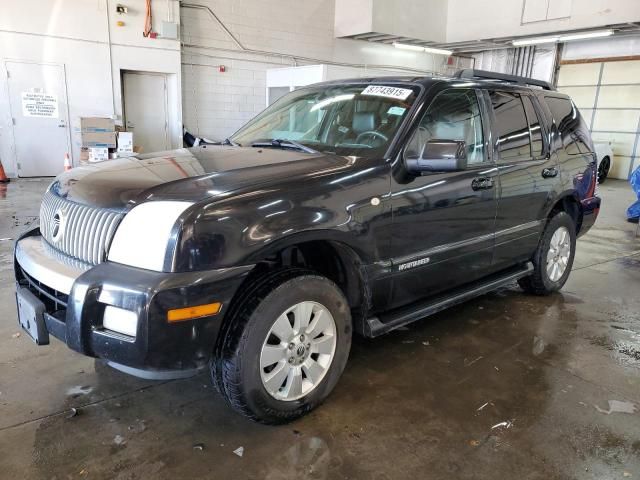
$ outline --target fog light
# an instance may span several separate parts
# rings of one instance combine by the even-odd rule
[[[134,337],[136,336],[138,318],[135,312],[112,306],[106,306],[105,309],[103,319],[103,328],[126,335]]]

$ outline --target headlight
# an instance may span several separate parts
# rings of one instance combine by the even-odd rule
[[[155,201],[142,204],[133,208],[124,218],[117,229],[110,247],[107,260],[126,265],[156,271],[163,271],[166,256],[174,226],[179,217],[192,203],[188,202],[168,201]]]

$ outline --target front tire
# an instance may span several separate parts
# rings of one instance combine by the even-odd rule
[[[534,269],[531,275],[519,280],[519,284],[526,292],[538,295],[548,295],[561,289],[568,279],[574,261],[576,242],[575,224],[573,218],[565,212],[559,212],[552,216],[548,221],[533,259]]]
[[[214,382],[229,404],[238,412],[258,422],[269,424],[285,423],[301,417],[322,403],[335,387],[346,365],[351,343],[352,327],[349,305],[342,291],[330,280],[307,270],[295,268],[276,271],[258,278],[242,292],[227,321],[228,328],[224,331],[211,363],[211,374]]]

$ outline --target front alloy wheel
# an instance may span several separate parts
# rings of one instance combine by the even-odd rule
[[[293,420],[307,413],[320,404],[332,391],[345,368],[351,344],[352,327],[349,303],[340,288],[332,281],[311,271],[298,268],[289,268],[272,272],[253,278],[242,288],[225,318],[225,323],[211,362],[212,379],[229,404],[240,413],[262,423],[276,424]]]
[[[269,394],[278,400],[287,401],[296,400],[308,394],[320,384],[330,367],[335,353],[336,345],[336,328],[334,319],[326,307],[316,302],[305,301],[292,306],[279,316],[267,334],[261,351],[260,362],[262,383]]]

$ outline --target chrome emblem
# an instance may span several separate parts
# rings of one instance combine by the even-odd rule
[[[64,215],[62,210],[58,210],[54,215],[52,219],[52,241],[56,242],[60,241],[62,237],[64,229]]]

